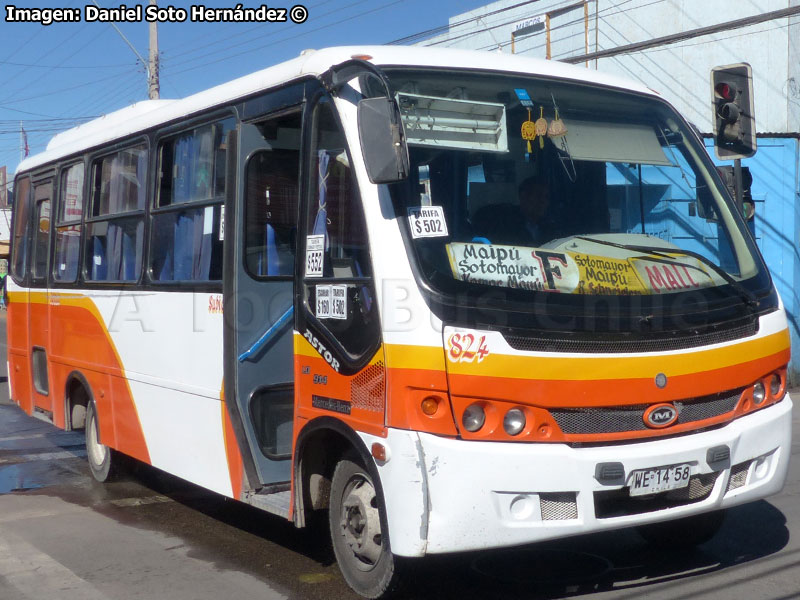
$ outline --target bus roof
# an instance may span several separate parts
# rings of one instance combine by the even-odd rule
[[[179,100],[149,100],[136,103],[58,134],[52,138],[43,152],[26,159],[19,164],[17,173],[30,170],[45,164],[217,106],[227,104],[252,95],[266,89],[308,76],[318,76],[333,66],[356,56],[371,56],[370,61],[379,66],[444,67],[513,72],[569,79],[599,84],[649,94],[655,93],[637,82],[556,61],[538,59],[517,55],[493,52],[408,46],[344,46],[304,52],[296,58],[219,85]]]

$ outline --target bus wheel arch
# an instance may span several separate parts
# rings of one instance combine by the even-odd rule
[[[342,575],[353,589],[365,598],[379,598],[397,586],[398,576],[389,541],[387,517],[380,477],[374,461],[361,438],[351,429],[336,419],[323,417],[309,423],[298,436],[295,467],[296,524],[302,527],[310,511],[328,509],[328,521],[333,549]]]
[[[83,375],[77,371],[73,371],[67,378],[65,388],[65,430],[69,431],[85,429],[86,421],[86,413],[89,403],[93,401],[93,396],[91,392],[91,388]]]
[[[338,420],[327,417],[321,417],[309,422],[298,435],[295,454],[295,519],[297,526],[303,527],[308,516],[312,511],[328,509],[330,488],[336,466],[347,453],[357,453],[364,462],[371,459],[363,442],[353,430]]]

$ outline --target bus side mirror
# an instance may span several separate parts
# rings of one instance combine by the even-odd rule
[[[381,97],[361,99],[358,105],[358,121],[360,141],[365,164],[369,178],[372,183],[393,183],[406,179],[409,172],[409,157],[399,108],[393,98]]]

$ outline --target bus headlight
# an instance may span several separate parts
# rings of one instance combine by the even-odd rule
[[[774,373],[771,377],[770,382],[770,395],[776,399],[780,391],[782,385],[782,381],[780,376],[778,373]]]
[[[506,412],[503,423],[504,430],[511,436],[515,436],[522,432],[526,424],[526,420],[524,412],[520,409],[516,408],[512,408]]]
[[[486,419],[486,415],[483,407],[479,404],[472,404],[465,409],[462,418],[462,423],[466,431],[471,432],[475,432],[482,428]]]
[[[753,399],[755,404],[758,405],[762,404],[766,396],[765,391],[764,383],[760,382],[755,383],[753,387]]]

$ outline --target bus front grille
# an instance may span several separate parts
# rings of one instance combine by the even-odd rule
[[[651,405],[640,404],[628,406],[589,408],[551,409],[551,414],[564,434],[573,435],[588,434],[619,433],[648,430],[644,420],[644,412]],[[674,402],[679,415],[676,425],[701,421],[721,416],[731,412],[735,409],[744,387],[714,395]]]

